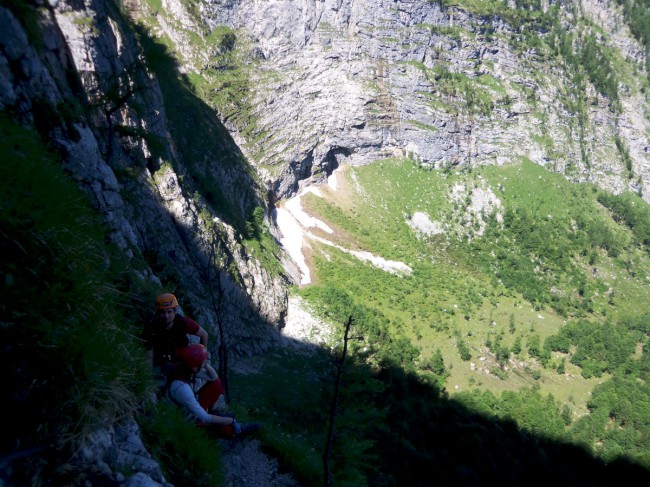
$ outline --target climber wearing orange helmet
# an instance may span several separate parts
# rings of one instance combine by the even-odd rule
[[[198,337],[201,344],[207,348],[208,332],[193,320],[180,314],[178,301],[175,295],[170,293],[162,293],[156,299],[156,312],[154,318],[145,326],[143,337],[150,361],[155,368],[159,368],[163,375],[167,375],[177,360],[175,356],[175,350],[187,346],[190,342],[188,335],[194,335]]]
[[[177,350],[180,365],[171,372],[167,395],[173,402],[184,408],[187,416],[192,419],[199,426],[203,427],[212,426],[219,435],[226,438],[240,437],[257,429],[257,424],[240,425],[233,417],[220,415],[216,408],[219,398],[224,392],[221,382],[217,377],[216,371],[208,364],[208,352],[202,344],[192,344]],[[201,386],[201,381],[205,381]]]

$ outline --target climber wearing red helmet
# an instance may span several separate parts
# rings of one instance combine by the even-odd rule
[[[188,335],[198,336],[201,344],[207,348],[208,332],[193,320],[180,314],[180,309],[178,301],[175,295],[170,293],[162,293],[156,299],[156,312],[154,318],[145,325],[143,336],[150,360],[153,366],[160,369],[163,375],[167,375],[176,361],[174,356],[175,350],[187,346],[190,342]]]
[[[232,417],[220,415],[216,408],[217,403],[224,390],[215,370],[208,363],[208,352],[202,344],[192,344],[177,350],[177,354],[180,360],[179,365],[170,375],[170,380],[167,392],[168,397],[179,406],[183,407],[188,417],[194,420],[197,425],[202,427],[213,426],[219,435],[227,438],[238,437],[257,429],[259,426],[253,424],[241,425]],[[205,381],[201,386],[201,381]]]

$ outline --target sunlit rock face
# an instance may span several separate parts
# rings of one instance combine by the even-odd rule
[[[169,36],[176,45],[182,71],[193,69],[184,58],[209,60],[210,53],[192,51],[192,43],[182,42],[182,30],[204,35],[197,23],[196,12],[210,29],[229,25],[237,35],[236,48],[246,50],[253,65],[250,88],[256,125],[248,134],[238,130],[222,115],[234,138],[223,144],[223,152],[241,150],[255,168],[225,162],[218,154],[184,155],[171,137],[164,94],[130,28],[102,3],[54,1],[41,9],[39,49],[32,45],[24,26],[6,9],[1,9],[0,108],[17,113],[22,122],[38,127],[64,157],[67,169],[88,193],[110,227],[112,241],[122,249],[126,260],[145,263],[137,268],[143,279],[159,282],[161,272],[173,275],[175,285],[184,291],[199,320],[215,333],[219,317],[205,285],[213,248],[215,224],[232,272],[219,281],[224,289],[223,315],[242,353],[266,348],[275,340],[268,330],[282,328],[287,314],[286,284],[297,271],[285,253],[279,252],[287,277],[268,270],[243,247],[239,230],[210,207],[196,182],[210,177],[237,220],[249,219],[253,208],[261,207],[274,235],[271,204],[327,177],[340,165],[365,164],[382,157],[408,156],[431,168],[448,168],[510,163],[524,157],[577,181],[591,181],[615,194],[630,188],[650,200],[650,156],[648,102],[643,90],[645,52],[626,28],[615,2],[589,0],[578,13],[563,10],[559,16],[567,26],[583,14],[602,30],[600,39],[621,58],[621,73],[617,108],[589,83],[578,93],[562,62],[543,43],[533,49],[505,20],[425,1],[359,0],[202,0],[191,15],[181,0],[163,0],[168,17],[160,20],[159,32]],[[570,106],[578,97],[586,100],[580,124]],[[67,105],[74,98],[90,106],[86,112]],[[146,7],[133,4],[132,15],[146,14]]]
[[[463,167],[490,164],[505,164],[524,157],[577,181],[590,181],[615,194],[629,188],[650,199],[650,166],[648,103],[638,86],[619,89],[621,104],[619,112],[589,84],[584,93],[577,93],[564,65],[543,46],[531,49],[503,19],[471,14],[458,7],[444,7],[435,2],[378,0],[269,0],[247,1],[205,0],[202,5],[203,19],[213,28],[227,24],[237,32],[239,44],[256,53],[255,111],[260,120],[258,133],[249,134],[247,152],[279,199],[295,193],[304,185],[324,178],[340,164],[363,164],[384,156],[410,156],[431,167]],[[604,29],[609,44],[620,53],[630,69],[644,73],[644,49],[632,38],[613,2],[595,0],[584,3],[583,14]],[[584,124],[579,127],[568,103],[579,95],[587,98]],[[627,170],[616,138],[633,161]],[[467,89],[450,89],[446,82],[451,77]],[[562,10],[563,22],[575,22],[574,13]]]

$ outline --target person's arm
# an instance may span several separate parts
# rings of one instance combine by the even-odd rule
[[[208,339],[208,335],[207,331],[203,328],[199,326],[199,328],[195,334],[200,338],[200,343],[206,347],[207,350]]]
[[[212,416],[205,411],[197,400],[189,384],[181,381],[173,381],[169,389],[169,393],[175,402],[187,409],[196,419],[208,423],[212,423]]]
[[[210,415],[211,417],[210,423],[212,424],[223,425],[231,425],[235,422],[235,418],[226,417],[215,415]]]
[[[193,335],[198,336],[201,344],[207,348],[208,340],[208,335],[207,331],[203,328],[195,321],[187,317],[182,317],[181,318],[185,324],[186,333]]]
[[[214,368],[206,361],[203,370],[204,370],[204,374],[203,375],[205,379],[209,381],[213,381],[217,379],[218,378],[218,374]]]

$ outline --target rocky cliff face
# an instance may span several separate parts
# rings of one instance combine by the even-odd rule
[[[172,40],[187,75],[204,73],[214,60],[213,52],[192,50],[191,35],[207,38],[224,24],[234,30],[237,49],[247,54],[247,102],[252,112],[248,132],[221,110],[221,116],[234,135],[234,141],[209,106],[182,86],[166,86],[142,45],[153,40],[124,19],[127,13],[140,20],[151,13],[147,2],[125,2],[121,12],[117,2],[51,1],[43,4],[33,26],[3,8],[0,61],[0,107],[41,132],[63,156],[67,168],[92,197],[111,230],[111,237],[144,281],[172,285],[203,325],[215,334],[218,319],[210,290],[224,290],[222,315],[237,352],[245,353],[268,347],[275,338],[270,329],[283,327],[287,307],[286,276],[264,266],[245,244],[243,237],[257,207],[269,223],[267,201],[293,194],[301,186],[325,177],[341,164],[362,164],[387,155],[408,155],[432,167],[469,167],[480,164],[505,164],[523,156],[573,179],[591,181],[615,193],[630,188],[650,200],[650,133],[644,48],[634,41],[613,2],[585,0],[577,10],[561,4],[556,18],[585,32],[596,32],[617,63],[618,100],[607,99],[592,82],[577,89],[566,65],[543,44],[534,49],[522,27],[507,19],[421,1],[310,0],[198,1],[191,12],[182,0],[164,0],[152,33]],[[271,260],[289,261],[282,251],[276,251]],[[175,67],[170,52],[156,52],[172,61],[162,68]],[[217,275],[212,262],[230,270]],[[539,32],[538,39],[547,39],[549,33]]]
[[[435,168],[469,167],[481,164],[506,164],[522,156],[576,180],[589,180],[615,193],[630,188],[650,202],[650,126],[644,49],[632,38],[614,1],[590,0],[560,6],[560,20],[585,32],[592,32],[613,54],[618,73],[618,103],[604,96],[592,82],[577,89],[562,60],[543,45],[535,47],[527,40],[526,31],[508,19],[421,0],[162,0],[162,11],[152,12],[151,1],[50,0],[37,2],[39,17],[21,17],[0,6],[0,110],[38,131],[61,155],[67,169],[86,191],[110,228],[111,240],[121,249],[125,262],[146,282],[175,290],[192,315],[216,337],[218,317],[211,291],[224,291],[220,315],[227,329],[232,353],[249,354],[272,346],[287,315],[287,271],[275,271],[247,246],[244,237],[258,207],[270,228],[268,204],[330,174],[340,164],[364,164],[380,157],[405,154]],[[202,37],[205,43],[222,25],[231,28],[248,69],[247,99],[249,127],[218,105],[220,116],[184,85],[171,85],[159,73],[177,69],[170,55],[177,55],[183,72],[196,77],[213,68],[214,52],[195,50],[191,37]],[[107,435],[128,437],[126,452],[146,459],[141,470],[164,483],[157,465],[149,465],[131,427]],[[88,458],[115,455],[114,439],[100,436],[101,448],[90,448]],[[156,27],[147,34],[125,20],[127,14],[140,21],[149,15]],[[170,40],[174,51],[165,51],[150,38],[154,35]],[[276,249],[271,259],[287,262],[286,254]],[[164,64],[158,74],[152,64],[154,57]]]
[[[286,277],[253,256],[242,235],[257,207],[266,214],[266,191],[221,125],[215,113],[178,87],[163,86],[144,56],[143,47],[148,39],[132,27],[115,1],[51,1],[24,8],[0,8],[0,113],[36,130],[59,155],[66,169],[85,191],[108,225],[111,241],[120,248],[124,263],[152,291],[163,288],[177,292],[186,311],[209,331],[214,353],[218,344],[217,323],[221,318],[227,335],[232,366],[237,359],[269,348],[279,339],[278,329],[283,326],[287,307]],[[109,425],[87,436],[75,460],[97,474],[127,485],[168,485],[160,468],[142,444],[136,422],[130,421]],[[169,117],[165,90],[171,90],[186,103],[194,103],[182,117]],[[173,75],[176,66],[158,50]],[[3,477],[11,475],[10,466],[2,462]],[[121,471],[138,472],[126,480]],[[143,302],[142,307],[151,307],[153,303]]]
[[[590,181],[615,194],[629,188],[650,201],[650,148],[644,48],[634,40],[615,1],[595,0],[557,4],[558,31],[572,31],[575,50],[592,34],[615,61],[620,107],[602,94],[592,82],[577,87],[566,61],[549,49],[554,34],[543,29],[531,36],[535,25],[519,25],[516,2],[511,2],[508,17],[420,0],[254,0],[204,0],[201,4],[203,20],[213,29],[223,25],[233,28],[244,48],[257,53],[252,96],[258,130],[244,137],[245,150],[280,199],[294,193],[301,184],[322,178],[340,164],[362,164],[387,155],[409,155],[432,167],[468,167],[485,164],[506,164],[523,156],[577,181]],[[555,4],[541,3],[546,11]]]
[[[221,153],[182,150],[188,145],[179,135],[179,122],[170,128],[163,93],[154,74],[146,62],[133,30],[125,21],[116,3],[99,1],[52,1],[39,8],[39,16],[32,25],[0,7],[0,87],[0,108],[38,130],[62,156],[67,169],[91,197],[110,229],[112,241],[121,248],[125,261],[146,281],[157,287],[162,282],[177,293],[188,311],[216,338],[218,320],[212,292],[224,291],[220,311],[235,354],[245,354],[265,349],[275,340],[275,330],[283,325],[287,298],[284,276],[268,270],[248,252],[236,227],[249,219],[254,207],[266,208],[265,191],[223,130],[211,109],[203,123],[208,130],[221,131],[217,146]],[[197,180],[210,181],[210,190],[221,195],[222,206],[209,199]],[[213,262],[231,271],[216,273]]]

